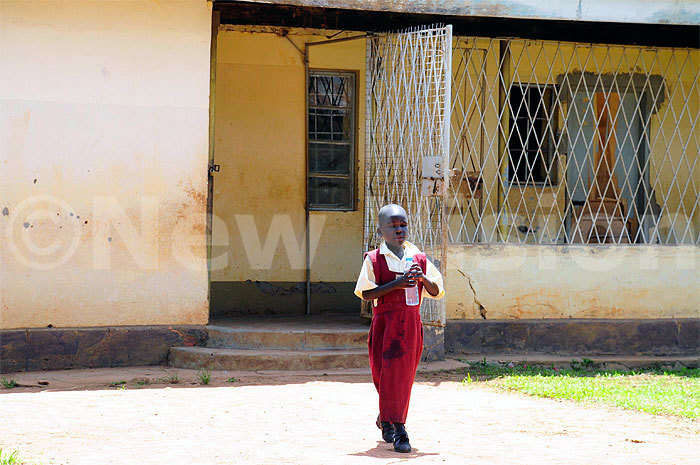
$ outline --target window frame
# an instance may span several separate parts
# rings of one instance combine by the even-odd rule
[[[306,104],[306,135],[307,195],[308,203],[307,207],[309,211],[357,211],[357,187],[356,182],[357,172],[358,102],[358,72],[354,70],[309,68],[306,84],[305,94]],[[317,108],[336,109],[346,108],[350,117],[349,144],[350,165],[348,169],[348,174],[316,174],[311,172],[310,164],[310,148],[312,143],[329,143],[333,145],[334,141],[328,140],[311,139],[308,122],[312,110]],[[349,107],[327,107],[309,104],[309,87],[311,79],[316,76],[340,76],[352,79],[351,95],[348,101]],[[330,179],[347,179],[350,185],[350,200],[349,205],[340,207],[323,204],[316,204],[311,202],[310,187],[312,178]]]
[[[510,188],[553,188],[558,186],[560,182],[559,175],[555,166],[558,158],[557,141],[560,131],[558,126],[557,105],[558,105],[557,98],[558,87],[553,84],[543,84],[524,82],[512,82],[508,94],[509,116],[509,135],[506,141],[508,153],[508,163],[505,181],[506,185]],[[517,173],[513,173],[511,167],[513,159],[510,144],[510,139],[514,132],[512,127],[517,121],[512,112],[513,108],[510,104],[511,93],[513,88],[522,89],[524,98],[526,98],[531,89],[551,89],[551,103],[549,108],[550,118],[553,122],[553,127],[549,131],[548,137],[549,159],[546,161],[551,167],[545,180],[541,181],[530,181],[529,177],[523,181],[517,180]],[[523,153],[527,153],[527,147],[523,147]]]

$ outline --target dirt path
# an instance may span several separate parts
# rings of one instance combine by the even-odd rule
[[[422,374],[415,386],[407,428],[415,451],[405,455],[395,454],[390,445],[383,443],[373,423],[376,413],[376,393],[367,375],[300,376],[248,375],[214,372],[212,386],[195,386],[196,371],[149,368],[76,371],[15,376],[21,383],[32,384],[45,379],[50,383],[42,389],[22,388],[0,391],[0,448],[18,451],[29,463],[78,465],[137,464],[383,464],[403,462],[453,464],[699,464],[700,422],[504,393],[472,385],[463,387],[453,374]],[[177,372],[182,383],[175,385],[153,384],[137,387],[136,379],[154,379]],[[123,379],[130,382],[124,390],[106,385]],[[240,376],[236,382],[225,382],[230,376]]]

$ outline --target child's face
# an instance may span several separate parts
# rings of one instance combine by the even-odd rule
[[[396,214],[387,218],[381,218],[380,220],[379,231],[386,243],[395,247],[401,247],[406,239],[408,231],[408,221],[406,215],[401,212],[396,212]]]

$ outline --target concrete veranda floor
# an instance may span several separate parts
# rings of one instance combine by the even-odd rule
[[[412,454],[398,455],[382,441],[374,423],[378,399],[367,374],[232,373],[213,372],[211,386],[197,385],[197,371],[152,367],[118,369],[82,370],[12,374],[21,384],[36,385],[36,381],[49,381],[48,386],[0,390],[0,446],[5,451],[17,450],[27,463],[85,465],[112,464],[383,464],[403,462],[453,464],[699,464],[700,421],[657,416],[594,405],[534,398],[473,385],[462,385],[454,374],[444,372],[419,374],[414,390],[407,428],[414,448]],[[163,377],[178,375],[180,384],[165,384]],[[110,384],[121,380],[128,381],[125,390]]]

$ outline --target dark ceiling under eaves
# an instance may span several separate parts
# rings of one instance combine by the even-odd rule
[[[213,8],[219,12],[221,24],[277,26],[375,32],[396,30],[414,26],[430,24],[452,24],[454,35],[552,40],[597,43],[700,48],[700,27],[684,25],[641,24],[522,19],[475,16],[451,16],[326,8],[216,0]]]

